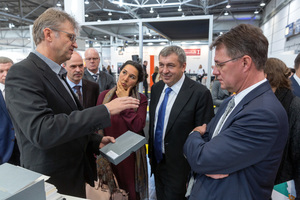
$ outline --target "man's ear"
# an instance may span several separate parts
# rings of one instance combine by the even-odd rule
[[[250,56],[246,55],[242,57],[243,61],[243,66],[245,71],[249,71],[253,63],[252,58]]]
[[[51,42],[52,41],[52,37],[51,33],[53,33],[51,29],[49,28],[45,28],[43,31],[44,36],[45,40],[47,40]]]

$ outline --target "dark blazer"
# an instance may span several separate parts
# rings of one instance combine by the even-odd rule
[[[59,79],[58,75],[53,72],[49,66],[34,53],[30,53],[28,57],[22,61],[12,66],[6,77],[6,88],[7,106],[12,119],[16,134],[17,139],[21,154],[21,166],[40,173],[50,176],[49,182],[53,184],[57,187],[59,193],[81,197],[85,197],[85,182],[92,183],[96,176],[91,169],[91,165],[95,164],[88,161],[94,153],[98,153],[100,143],[102,138],[98,134],[94,134],[97,130],[110,126],[110,117],[106,107],[102,105],[82,110],[80,103],[70,88],[69,88],[74,98],[72,98],[67,90]]]
[[[227,105],[231,97],[224,101],[216,115],[208,125],[207,132],[203,137],[197,132],[192,133],[188,138],[184,146],[184,152],[190,165],[192,170],[196,173],[196,181],[193,187],[189,200],[195,200],[201,198],[207,200],[225,199],[246,200],[270,200],[274,182],[288,134],[288,124],[287,115],[284,109],[273,93],[267,80],[244,97],[231,113],[217,136],[212,139],[211,138],[219,120],[224,112]],[[218,180],[207,177],[205,174],[229,174],[228,178],[218,179]]]
[[[185,76],[184,82],[178,94],[171,111],[167,127],[164,141],[166,162],[170,173],[169,180],[170,180],[169,184],[181,184],[182,191],[179,192],[184,195],[186,186],[185,186],[190,168],[186,160],[183,155],[183,146],[188,135],[195,127],[209,122],[214,115],[212,99],[210,92],[205,86],[196,82]],[[164,81],[160,81],[151,87],[151,97],[149,115],[150,113],[149,136],[149,157],[151,161],[151,170],[154,174],[157,164],[154,152],[154,134],[155,112],[160,96],[165,85]]]
[[[83,102],[83,107],[86,108],[92,107],[96,105],[98,96],[99,94],[99,87],[97,83],[84,79],[82,79],[82,84]]]
[[[290,76],[290,79],[292,83],[292,90],[295,95],[299,97],[300,97],[300,86],[296,80],[295,79],[293,75],[291,78]]]
[[[10,158],[12,154],[14,148],[15,140],[15,135],[12,123],[6,107],[6,103],[5,102],[1,90],[0,93],[0,140],[0,164],[2,164],[8,161]]]
[[[99,77],[97,81],[97,82],[99,85],[99,92],[98,96],[102,91],[107,90],[113,88],[116,84],[114,78],[109,74],[105,72],[101,71],[99,71]],[[87,79],[87,80],[95,82],[95,81],[90,73],[85,68],[83,79]]]

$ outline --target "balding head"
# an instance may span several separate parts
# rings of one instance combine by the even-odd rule
[[[85,51],[85,56],[86,66],[88,70],[96,74],[99,70],[100,57],[98,52],[97,50],[93,48],[90,48]]]
[[[83,59],[82,59],[81,55],[77,52],[73,52],[72,56],[71,56],[70,60],[66,61],[65,64],[65,68],[67,72],[67,76],[69,80],[76,84],[78,84],[82,78],[84,73]]]

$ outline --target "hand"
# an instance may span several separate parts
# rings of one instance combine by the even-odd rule
[[[225,178],[229,176],[229,174],[206,174],[206,176],[214,179],[221,179]]]
[[[121,111],[132,108],[138,108],[140,102],[138,101],[140,100],[130,97],[119,97],[121,98],[117,98],[105,104],[104,104],[107,108],[109,111],[111,115],[119,114]]]
[[[109,143],[115,143],[115,139],[113,137],[109,136],[104,136],[101,141],[100,146],[99,144],[99,148],[101,148],[108,144]]]
[[[206,131],[207,125],[205,124],[201,125],[203,126],[199,126],[193,129],[193,131],[197,131],[202,135],[204,135]]]
[[[132,88],[132,87],[133,86],[129,87],[126,91],[119,80],[117,83],[117,88],[116,95],[119,97],[123,97],[127,96],[125,97],[129,96],[129,94]]]

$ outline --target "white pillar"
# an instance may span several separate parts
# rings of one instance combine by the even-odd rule
[[[66,12],[75,18],[78,23],[80,24],[85,22],[85,15],[84,4],[84,0],[64,0],[64,7]]]
[[[141,62],[141,65],[143,65],[143,25],[142,21],[139,21],[138,26],[139,24],[139,58]],[[143,93],[143,83],[142,81],[139,85],[139,92],[142,93]]]

